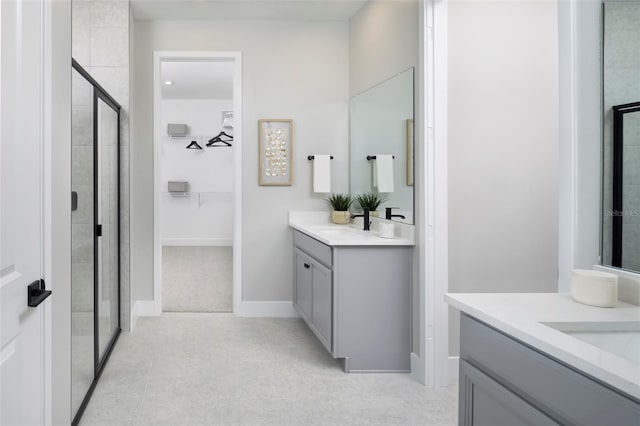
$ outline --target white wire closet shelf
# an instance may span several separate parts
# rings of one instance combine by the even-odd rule
[[[197,197],[198,201],[198,206],[200,207],[207,201],[212,201],[215,199],[219,200],[222,199],[228,200],[233,198],[233,191],[189,191],[187,192],[163,192],[163,195],[167,195],[173,198],[184,198]]]

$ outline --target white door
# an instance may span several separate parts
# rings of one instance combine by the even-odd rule
[[[27,306],[27,286],[42,277],[42,143],[43,46],[42,41],[43,0],[0,0],[0,249],[0,426],[44,425],[44,379],[43,310],[51,298],[33,309]]]

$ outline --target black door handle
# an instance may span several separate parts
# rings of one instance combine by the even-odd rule
[[[49,290],[45,290],[45,283],[43,279],[35,281],[27,287],[28,291],[28,307],[36,307],[44,301],[48,297],[53,293]]]
[[[72,191],[71,196],[71,209],[72,211],[76,211],[78,208],[78,195],[76,191]]]
[[[311,268],[309,267],[311,266],[307,263],[304,263],[304,267],[307,269]]]

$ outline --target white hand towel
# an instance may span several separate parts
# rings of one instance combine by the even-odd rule
[[[394,192],[393,157],[392,155],[383,155],[377,154],[376,156],[374,174],[374,186],[377,186],[378,192],[387,193]]]
[[[314,192],[319,193],[327,193],[331,192],[331,168],[330,155],[316,155],[314,157],[313,174]]]

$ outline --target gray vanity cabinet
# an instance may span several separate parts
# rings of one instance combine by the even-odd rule
[[[532,425],[564,424],[571,425],[636,425],[640,419],[640,401],[600,382],[586,374],[466,314],[462,314],[460,331],[459,424],[463,426],[479,425],[508,426],[517,424]]]
[[[345,371],[405,372],[410,370],[410,294],[412,270],[412,246],[328,246],[295,229],[293,235],[294,257],[294,305],[315,335],[329,352],[341,363]]]
[[[321,264],[298,248],[294,249],[295,262],[295,291],[294,304],[301,316],[307,323],[317,337],[330,353],[332,349],[332,279],[331,270]]]
[[[534,426],[555,425],[559,424],[547,417],[544,413],[513,393],[490,377],[461,359],[459,369],[461,388],[464,395],[461,406],[460,425],[467,426],[473,425],[478,426],[484,425],[488,426],[529,425]]]

